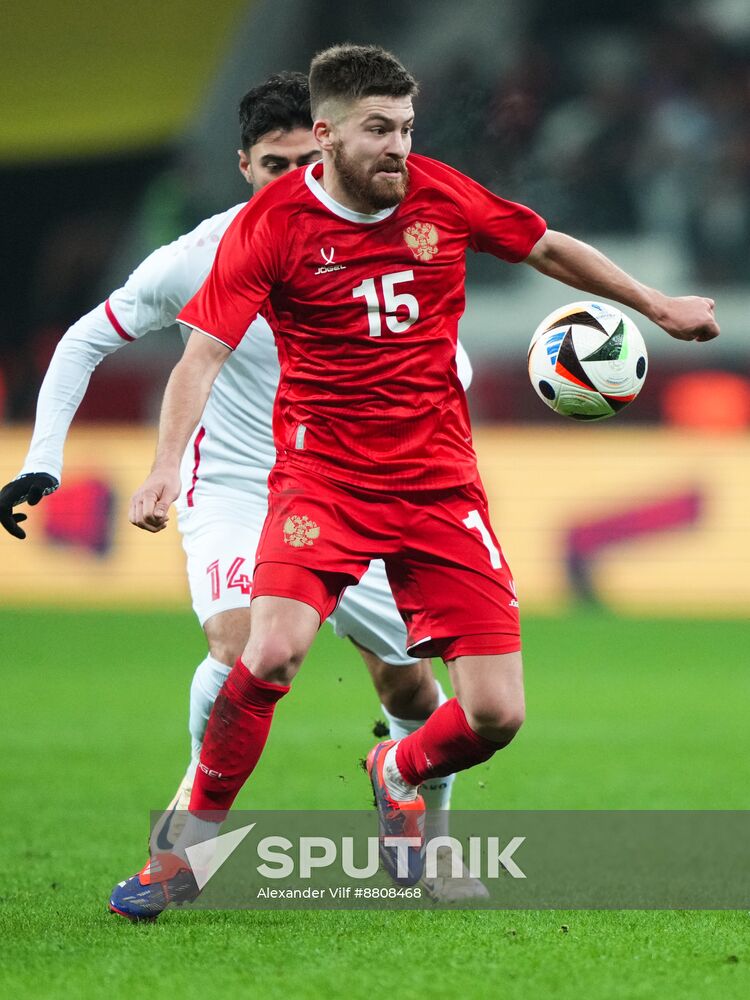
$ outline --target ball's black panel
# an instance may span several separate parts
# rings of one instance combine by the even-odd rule
[[[626,400],[618,399],[609,395],[602,393],[603,397],[614,411],[618,412],[628,405],[631,400]]]
[[[552,385],[544,379],[539,382],[539,390],[545,398],[551,401],[555,399],[555,391]]]
[[[560,326],[570,324],[591,327],[599,330],[604,333],[607,332],[601,323],[592,315],[584,310],[570,315],[562,317],[549,325],[543,332],[546,332]]]
[[[636,374],[637,378],[641,379],[644,377],[646,369],[646,360],[644,356],[641,356],[638,360],[636,366]]]
[[[555,370],[559,371],[562,366],[568,373],[585,386],[595,391],[598,391],[586,372],[583,368],[576,354],[573,342],[572,326],[568,331],[560,347]]]
[[[619,359],[622,351],[625,333],[622,319],[616,329],[606,342],[588,356],[582,359],[584,361],[611,361]]]
[[[571,412],[564,414],[575,420],[590,421],[594,421],[604,419],[611,415],[607,414],[584,414]]]

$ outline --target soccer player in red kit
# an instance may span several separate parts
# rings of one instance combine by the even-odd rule
[[[474,454],[466,402],[455,369],[457,325],[464,308],[465,253],[468,248],[532,266],[575,287],[638,309],[679,340],[706,340],[718,335],[712,301],[698,297],[671,298],[634,280],[591,247],[548,229],[536,212],[502,199],[445,164],[410,153],[416,82],[395,57],[377,47],[342,45],[316,55],[310,77],[314,132],[324,159],[268,185],[241,211],[225,235],[206,283],[178,318],[194,331],[166,389],[154,470],[132,500],[131,521],[151,531],[163,529],[168,507],[180,491],[178,463],[218,370],[261,309],[275,331],[282,372],[274,416],[277,462],[269,480],[269,510],[257,552],[250,640],[220,693],[208,724],[185,831],[174,853],[120,885],[118,913],[153,916],[171,900],[194,892],[185,849],[216,834],[220,820],[259,760],[277,701],[285,695],[322,621],[333,611],[344,587],[356,584],[372,558],[384,558],[395,600],[407,624],[410,654],[444,658],[456,693],[414,734],[375,747],[367,761],[385,835],[410,838],[407,872],[397,872],[395,852],[382,851],[385,866],[400,882],[415,883],[421,872],[420,783],[484,762],[510,742],[525,718],[518,605],[510,571],[492,528]]]

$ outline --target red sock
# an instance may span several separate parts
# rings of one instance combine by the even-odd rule
[[[225,812],[229,810],[240,789],[254,769],[261,755],[268,736],[276,703],[291,688],[257,679],[238,659],[218,694],[207,725],[190,801],[189,812]]]
[[[422,727],[399,741],[396,751],[396,764],[405,781],[416,786],[428,778],[444,777],[486,761],[503,745],[486,739],[473,731],[468,724],[464,711],[455,697],[443,704],[431,715]]]

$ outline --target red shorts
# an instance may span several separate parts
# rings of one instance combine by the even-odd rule
[[[518,604],[512,577],[489,521],[486,498],[480,481],[450,489],[387,494],[343,485],[321,476],[287,466],[274,469],[269,478],[269,508],[258,546],[252,596],[283,596],[314,606],[323,621],[334,610],[345,586],[356,584],[373,558],[383,558],[397,607],[407,627],[409,654],[417,657],[440,656],[447,660],[460,656],[513,652],[521,649]]]

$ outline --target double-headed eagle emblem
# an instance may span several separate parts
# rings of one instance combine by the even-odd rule
[[[404,230],[403,239],[412,251],[417,260],[424,262],[430,262],[438,253],[438,232],[435,226],[429,223],[418,222]]]
[[[284,542],[294,547],[312,546],[315,540],[319,537],[321,529],[316,523],[306,516],[302,515],[291,515],[286,520],[283,526]]]

